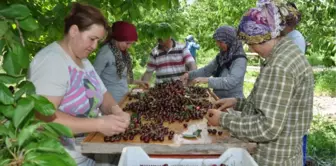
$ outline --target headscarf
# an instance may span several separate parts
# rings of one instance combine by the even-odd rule
[[[130,81],[133,82],[134,79],[133,74],[133,70],[132,59],[128,52],[127,51],[123,52],[122,52],[118,49],[116,45],[116,41],[115,40],[111,40],[113,41],[109,42],[109,45],[112,52],[115,57],[116,64],[117,74],[121,80],[122,76],[122,74],[126,66],[127,68],[127,74]]]
[[[301,20],[301,14],[298,10],[295,4],[290,2],[289,1],[286,5],[282,4],[283,5],[279,5],[279,10],[282,17],[283,25],[291,27],[295,27]]]
[[[112,31],[112,38],[118,41],[137,41],[138,37],[136,30],[136,27],[134,25],[124,21],[118,21],[114,23],[113,24],[111,29]]]
[[[190,42],[194,41],[194,37],[192,35],[188,35],[186,38],[186,41]]]
[[[258,0],[256,8],[251,8],[242,18],[239,25],[238,30],[238,35],[239,39],[244,40],[248,44],[260,44],[280,36],[280,32],[285,28],[282,25],[282,21],[279,9],[276,5],[281,5],[269,0]]]
[[[127,51],[123,51],[123,52],[118,49],[116,45],[116,41],[122,42],[123,41],[137,41],[138,36],[137,35],[136,29],[134,25],[126,22],[124,21],[118,21],[114,23],[110,29],[109,34],[106,40],[106,43],[108,43],[112,52],[115,57],[117,73],[120,79],[122,78],[122,74],[126,66],[127,68],[127,74],[130,81],[133,82],[133,70],[132,59],[128,52]]]
[[[218,41],[224,42],[228,46],[228,50],[226,51],[220,51],[216,58],[217,59],[220,66],[229,62],[233,59],[234,56],[239,56],[244,55],[245,57],[245,54],[241,41],[238,40],[236,31],[233,27],[229,26],[222,26],[218,28],[213,35],[213,38]]]

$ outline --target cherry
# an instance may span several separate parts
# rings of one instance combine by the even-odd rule
[[[212,117],[213,115],[213,113],[209,113],[209,117]]]
[[[222,164],[219,165],[221,166],[226,166],[226,165],[222,163]]]
[[[217,130],[216,129],[212,129],[212,133],[215,134],[217,133]]]
[[[188,124],[183,124],[184,128],[187,128],[188,126]]]
[[[210,133],[212,133],[212,129],[208,129],[208,131],[207,129],[208,133],[212,134]]]
[[[221,135],[224,133],[222,131],[218,131],[218,135],[222,136]]]
[[[170,131],[169,133],[170,135],[174,135],[174,131]]]

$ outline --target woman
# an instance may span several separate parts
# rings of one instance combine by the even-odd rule
[[[288,2],[286,6],[282,7],[282,12],[280,12],[285,21],[285,27],[283,31],[282,30],[282,34],[287,36],[288,37],[299,47],[303,54],[304,53],[305,55],[306,49],[306,42],[304,37],[301,33],[300,31],[296,30],[297,25],[298,25],[301,20],[301,14],[298,10],[295,4],[291,2]]]
[[[180,78],[183,80],[189,79],[190,84],[203,83],[208,84],[208,87],[214,89],[214,93],[220,98],[226,98],[235,97],[239,98],[243,97],[243,88],[244,78],[246,70],[247,62],[246,56],[241,42],[236,38],[236,31],[233,27],[227,26],[223,26],[218,28],[212,37],[215,39],[220,51],[214,60],[213,60],[206,66],[197,70],[191,71]]]
[[[94,132],[100,132],[108,136],[124,132],[128,126],[130,118],[128,113],[123,112],[111,95],[107,90],[87,58],[91,52],[96,49],[98,41],[104,37],[107,27],[107,22],[99,10],[91,6],[83,5],[78,3],[74,3],[70,13],[65,19],[64,35],[63,39],[52,43],[38,52],[30,65],[29,74],[29,78],[35,86],[37,94],[42,95],[49,99],[54,105],[57,110],[53,116],[49,117],[38,115],[39,118],[46,121],[50,121],[62,124],[70,128],[75,135],[76,139],[80,139],[85,133]],[[66,149],[79,165],[83,166],[96,164],[93,160],[83,156],[77,149],[81,149],[75,143],[74,138],[63,138],[62,142]],[[98,118],[101,111],[104,115]]]
[[[238,32],[239,38],[246,42],[251,50],[259,54],[265,61],[261,68],[260,73],[255,83],[252,91],[247,99],[237,98],[222,99],[214,103],[221,105],[219,109],[213,109],[208,111],[212,116],[207,116],[208,123],[215,126],[219,125],[225,129],[229,129],[232,134],[239,138],[252,141],[257,143],[257,148],[256,152],[253,156],[256,162],[261,166],[302,166],[302,137],[308,130],[312,119],[313,107],[313,103],[314,79],[312,69],[307,60],[298,47],[287,37],[280,36],[280,32],[283,28],[281,22],[279,10],[274,3],[268,0],[262,0],[262,2],[258,3],[258,7],[250,9],[243,17],[240,23]],[[233,106],[235,110],[241,111],[241,116],[219,111]]]
[[[113,24],[111,30],[108,35],[104,43],[104,45],[99,52],[94,63],[95,70],[101,78],[107,89],[113,96],[116,101],[119,103],[128,91],[128,85],[129,83],[138,85],[145,88],[148,88],[148,84],[142,81],[137,80],[133,80],[132,61],[131,57],[128,51],[130,47],[137,39],[137,34],[136,29],[134,25],[123,21],[118,21]]]

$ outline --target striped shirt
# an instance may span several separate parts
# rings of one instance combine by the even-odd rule
[[[313,107],[313,101],[314,79],[312,69],[306,58],[298,47],[288,38],[284,36],[273,49],[271,55],[264,63],[250,95],[247,99],[239,99],[234,109],[242,111],[242,115],[240,117],[225,113],[221,114],[220,122],[221,126],[230,130],[236,137],[257,143],[257,152],[253,156],[257,163],[261,166],[302,166],[302,137],[308,131],[312,119]]]
[[[186,64],[195,62],[189,50],[183,44],[179,44],[174,41],[173,42],[173,46],[168,52],[162,49],[161,50],[159,45],[157,46],[153,49],[149,58],[149,61],[147,65],[147,72],[156,72],[156,83],[159,83],[172,80],[178,80],[179,76],[183,75],[186,71]]]

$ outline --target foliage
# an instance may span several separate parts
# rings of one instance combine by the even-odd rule
[[[335,30],[336,22],[335,17],[336,13],[336,9],[335,0],[295,0],[297,6],[303,15],[301,23],[299,25],[298,30],[300,30],[306,38],[306,39],[309,44],[307,51],[308,56],[313,53],[319,55],[323,55],[323,64],[328,67],[335,66],[336,58],[336,28]]]
[[[74,161],[64,149],[59,140],[60,136],[72,137],[71,130],[59,124],[42,122],[35,118],[35,113],[47,116],[53,115],[55,111],[54,105],[45,98],[35,94],[35,88],[33,84],[26,80],[26,74],[30,61],[29,55],[25,46],[26,41],[24,37],[25,33],[34,32],[40,27],[33,17],[28,7],[21,4],[12,4],[7,6],[1,6],[0,11],[0,32],[1,54],[3,59],[1,65],[6,73],[0,73],[0,152],[0,165],[13,165],[17,166],[26,165],[32,166],[37,165],[57,165],[61,166],[76,165]],[[8,86],[12,86],[10,89]]]
[[[335,165],[336,164],[336,160],[335,156],[336,152],[336,124],[335,120],[330,119],[326,117],[318,115],[319,116],[314,116],[310,130],[308,136],[308,155],[312,157],[319,165],[328,165],[327,162],[331,165]]]
[[[325,70],[325,71],[314,73],[315,81],[315,95],[320,95],[336,97],[336,71],[330,70]]]
[[[217,28],[224,25],[228,25],[232,26],[237,27],[241,18],[245,11],[251,7],[255,6],[255,1],[245,0],[238,1],[232,0],[225,1],[219,0],[198,0],[191,5],[186,7],[186,16],[189,20],[189,26],[185,27],[187,28],[185,35],[192,34],[198,40],[202,47],[202,48],[206,50],[216,48],[215,42],[212,37],[213,34]]]

